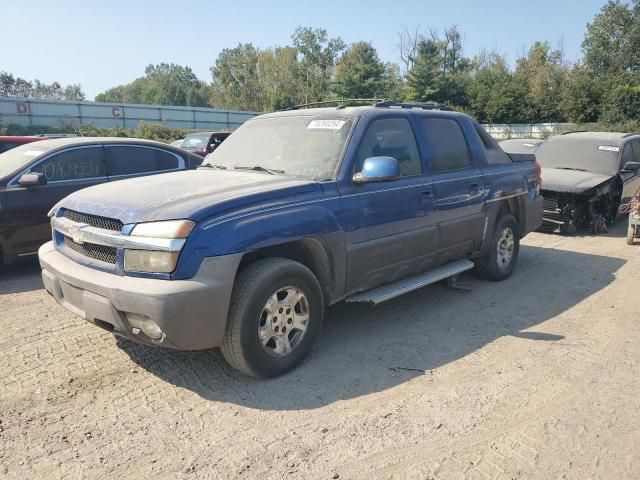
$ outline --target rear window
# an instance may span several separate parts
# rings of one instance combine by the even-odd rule
[[[106,146],[107,167],[110,176],[131,175],[178,169],[180,165],[180,161],[174,154],[154,148],[139,146]]]

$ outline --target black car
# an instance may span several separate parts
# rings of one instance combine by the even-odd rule
[[[631,134],[600,132],[573,132],[551,137],[534,151],[542,170],[542,194],[544,198],[544,220],[543,229],[559,233],[571,233],[580,228],[588,228],[594,233],[606,231],[608,225],[614,221],[620,204],[629,200],[640,187],[640,134]]]
[[[139,176],[196,168],[204,160],[200,156],[162,143],[146,140],[122,138],[100,138],[79,137],[45,140],[20,146],[0,154],[0,263],[8,263],[21,257],[36,254],[40,245],[51,239],[51,230],[47,214],[54,204],[74,191],[96,184]]]

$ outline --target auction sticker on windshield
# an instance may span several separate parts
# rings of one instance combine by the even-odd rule
[[[323,120],[313,120],[308,124],[307,129],[320,129],[339,130],[347,122],[343,120],[333,120],[325,119]]]

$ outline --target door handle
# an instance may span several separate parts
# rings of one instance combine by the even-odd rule
[[[432,197],[433,195],[433,193],[431,189],[428,189],[421,192],[421,196],[424,198],[425,197]]]
[[[472,193],[478,193],[479,189],[479,185],[476,183],[474,183],[469,186],[469,192]]]

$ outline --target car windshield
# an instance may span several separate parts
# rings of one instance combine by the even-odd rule
[[[619,147],[598,142],[592,140],[588,141],[572,139],[564,139],[560,140],[551,140],[542,144],[535,152],[537,160],[543,167],[584,171],[605,175],[614,175],[618,173],[618,163]]]
[[[49,142],[38,142],[28,143],[17,147],[0,154],[0,178],[7,176],[28,165],[31,161],[40,156],[51,148],[45,145]]]
[[[207,156],[203,165],[230,170],[253,170],[319,180],[332,179],[353,123],[353,118],[345,116],[323,117],[304,115],[260,118],[249,121],[244,124],[218,147],[215,151]]]
[[[209,140],[209,134],[192,134],[185,137],[180,147],[187,150],[201,150],[205,149]]]

